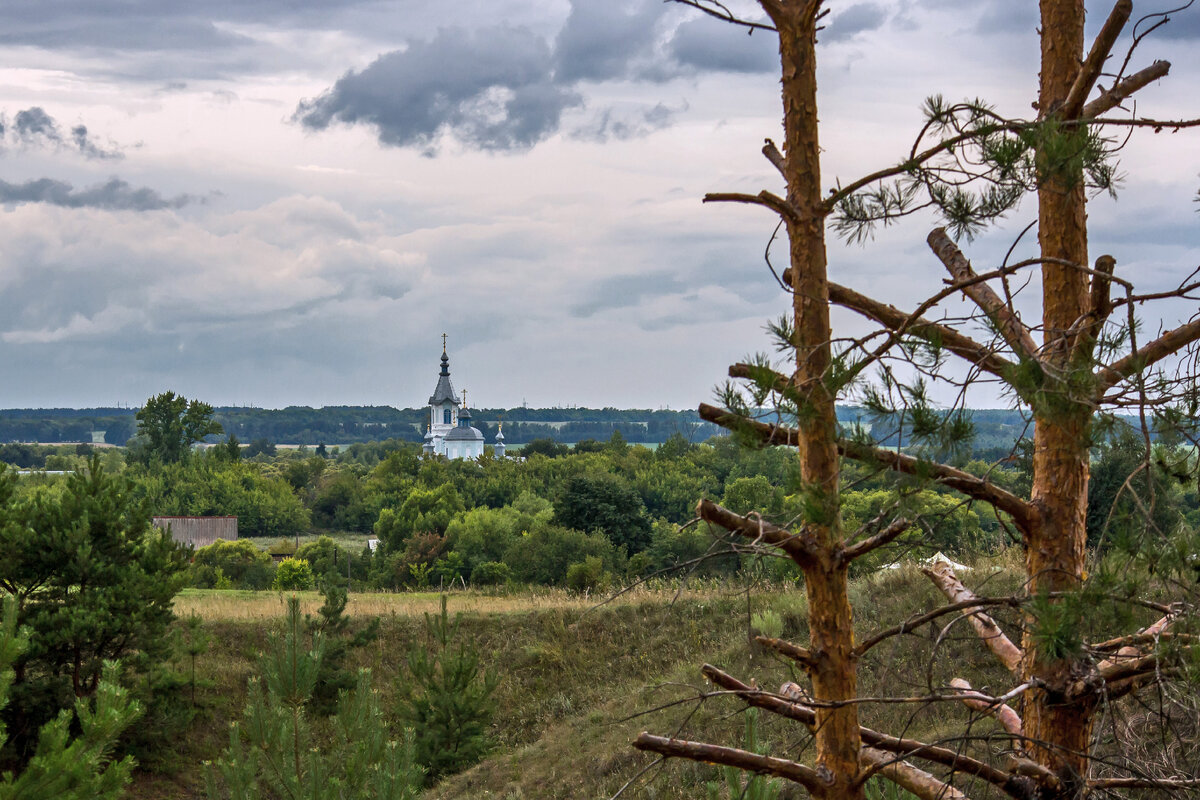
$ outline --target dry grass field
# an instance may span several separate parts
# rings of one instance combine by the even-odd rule
[[[571,593],[561,589],[543,588],[511,593],[464,591],[447,593],[450,614],[481,615],[567,610],[582,612],[607,607],[686,601],[711,596],[712,587],[693,587],[681,589],[673,587],[650,588],[639,587],[614,597]],[[323,602],[320,593],[315,591],[289,592],[185,589],[176,597],[174,606],[177,616],[186,617],[195,614],[207,622],[250,622],[281,619],[285,611],[287,599],[293,596],[299,597],[303,613],[314,614]],[[414,616],[420,618],[426,613],[437,613],[440,608],[440,591],[395,593],[385,592],[350,593],[345,614],[352,617]]]

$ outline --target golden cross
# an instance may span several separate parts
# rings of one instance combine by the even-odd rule
[[[446,351],[446,346],[447,334],[443,332],[442,336],[443,340],[443,348],[444,354]]]
[[[464,388],[462,391],[463,400],[463,404],[462,402],[463,407],[467,407],[467,392]]]

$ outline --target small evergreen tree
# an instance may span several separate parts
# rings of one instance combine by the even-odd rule
[[[297,598],[290,598],[284,636],[274,638],[272,651],[261,660],[261,678],[252,680],[243,721],[231,726],[229,747],[218,762],[207,767],[207,793],[210,800],[256,800],[263,797],[303,800],[414,800],[421,788],[422,770],[416,765],[412,732],[406,730],[402,742],[391,741],[366,669],[359,672],[354,690],[341,693],[328,747],[317,747],[309,713],[325,653],[324,637],[316,633],[310,651],[302,649],[304,626]]]
[[[479,654],[474,647],[457,640],[461,614],[449,621],[446,595],[442,595],[440,615],[426,615],[427,643],[414,643],[407,654],[408,682],[400,686],[400,718],[416,732],[418,762],[426,768],[430,780],[459,771],[476,763],[485,755],[490,745],[487,729],[497,707],[492,697],[500,679],[493,670],[481,671]]]
[[[63,710],[58,717],[41,728],[33,755],[23,770],[17,773],[7,772],[0,774],[0,800],[23,800],[29,798],[54,798],[58,800],[115,800],[120,797],[135,763],[130,756],[113,762],[111,756],[115,740],[141,715],[140,707],[114,679],[115,666],[110,661],[97,688],[94,706],[83,697],[76,701],[74,711]],[[17,601],[11,596],[4,598],[0,626],[0,709],[6,705],[14,674],[12,667],[28,645],[28,638],[17,627]],[[0,748],[8,741],[5,727],[0,720]],[[79,735],[72,738],[70,733],[76,718]]]
[[[307,620],[308,627],[314,638],[320,636],[324,642],[324,655],[319,668],[311,706],[314,712],[326,717],[336,710],[339,694],[354,688],[358,680],[354,672],[345,667],[345,660],[351,651],[365,646],[378,638],[379,618],[375,617],[364,627],[356,631],[352,629],[350,620],[344,613],[348,597],[346,589],[340,585],[332,574],[327,576],[323,586],[324,603],[318,610],[318,616]]]

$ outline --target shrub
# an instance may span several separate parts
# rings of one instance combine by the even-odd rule
[[[271,588],[277,590],[285,591],[292,590],[306,590],[314,587],[314,577],[309,563],[305,560],[293,558],[286,558],[278,565]]]
[[[512,571],[506,563],[493,561],[481,563],[473,569],[469,578],[470,583],[475,586],[495,585],[504,584],[512,579]]]
[[[572,564],[568,568],[566,574],[566,587],[572,591],[577,592],[592,591],[605,588],[609,582],[609,574],[605,571],[603,561],[598,556],[587,556],[584,561]]]
[[[247,540],[228,541],[218,540],[211,545],[198,549],[195,553],[192,565],[193,585],[216,588],[222,576],[229,582],[230,588],[249,589],[266,589],[271,585],[275,570],[271,557]]]

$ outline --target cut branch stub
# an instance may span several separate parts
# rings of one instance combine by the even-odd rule
[[[969,622],[988,648],[1009,671],[1015,673],[1019,671],[1023,653],[1003,632],[993,619],[981,611],[967,612]],[[958,603],[977,599],[976,595],[964,586],[954,573],[953,569],[946,561],[936,561],[931,565],[920,569],[940,589],[950,602]]]

